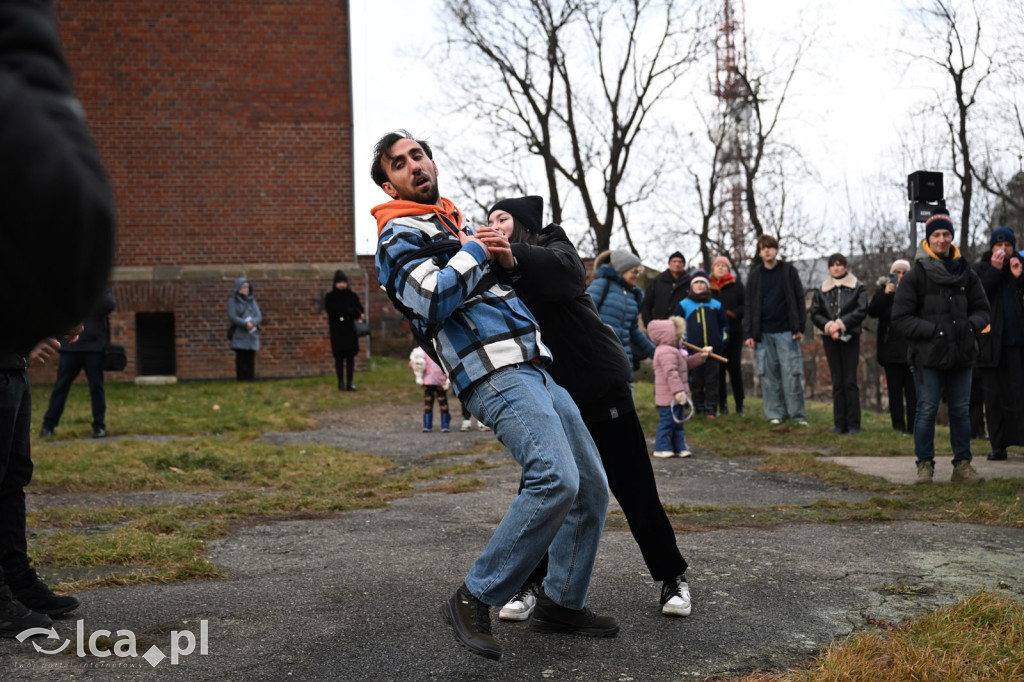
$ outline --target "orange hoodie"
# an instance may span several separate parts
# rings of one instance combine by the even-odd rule
[[[457,239],[458,234],[449,226],[454,223],[459,231],[462,227],[462,215],[452,201],[441,196],[441,206],[423,204],[406,200],[393,200],[376,206],[371,209],[371,214],[376,218],[378,225],[378,237],[387,223],[393,219],[406,216],[415,216],[434,213]]]

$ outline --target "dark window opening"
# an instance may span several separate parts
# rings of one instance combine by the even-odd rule
[[[172,376],[176,374],[175,351],[175,335],[174,312],[160,312],[156,313],[136,313],[137,375],[160,376]]]

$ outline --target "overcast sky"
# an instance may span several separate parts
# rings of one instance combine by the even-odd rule
[[[801,146],[827,186],[839,189],[847,183],[856,188],[884,173],[900,183],[912,169],[884,168],[898,140],[899,127],[914,101],[922,98],[922,91],[901,84],[902,72],[895,56],[900,44],[901,3],[896,0],[824,0],[816,3],[785,0],[746,3],[746,25],[751,44],[770,45],[775,36],[794,33],[800,25],[814,26],[817,40],[805,63],[793,97],[784,112],[800,126]],[[444,37],[439,0],[351,0],[356,186],[357,252],[374,253],[377,229],[369,211],[371,207],[388,199],[369,179],[368,170],[372,145],[382,133],[403,126],[430,139],[438,147],[461,131],[448,129],[429,102],[432,96],[443,97],[445,71],[452,65],[439,63],[440,48],[434,47]],[[443,196],[454,184],[445,182],[443,166],[439,183]],[[905,206],[895,193],[893,210],[903,213]],[[643,253],[646,263],[660,268],[659,259]],[[819,199],[845,204],[845,197]]]

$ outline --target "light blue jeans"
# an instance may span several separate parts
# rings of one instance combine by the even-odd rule
[[[478,421],[491,427],[522,468],[523,488],[511,504],[485,548],[464,580],[471,594],[491,606],[503,605],[522,585],[548,550],[549,554],[548,572],[544,582],[544,591],[554,602],[571,609],[584,608],[609,500],[607,480],[597,449],[570,395],[532,362],[501,368],[481,380],[461,396]]]
[[[685,439],[685,431],[683,423],[673,420],[673,406],[657,406],[659,420],[656,430],[655,451],[665,451],[678,453],[687,449]],[[674,409],[676,418],[681,420],[684,415],[682,406],[676,405]]]
[[[760,375],[764,414],[767,420],[777,419],[806,420],[806,411],[803,388],[802,363],[802,356],[798,340],[793,339],[792,333],[787,331],[779,333],[764,333],[755,348],[755,358],[757,369]]]
[[[917,409],[913,429],[916,462],[934,462],[935,452],[935,421],[944,387],[947,396],[950,438],[954,466],[962,461],[972,461],[972,455],[970,447],[971,429],[969,412],[972,377],[972,368],[953,370],[942,370],[920,367],[913,369],[917,392]]]

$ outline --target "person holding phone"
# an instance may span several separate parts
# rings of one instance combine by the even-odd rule
[[[884,283],[876,292],[868,306],[867,315],[878,320],[877,335],[877,361],[885,373],[891,422],[893,429],[902,433],[912,433],[916,411],[916,392],[913,377],[908,360],[908,351],[907,344],[891,326],[891,313],[896,291],[903,277],[910,268],[910,263],[903,259],[897,259],[892,263],[888,277],[883,279]]]

